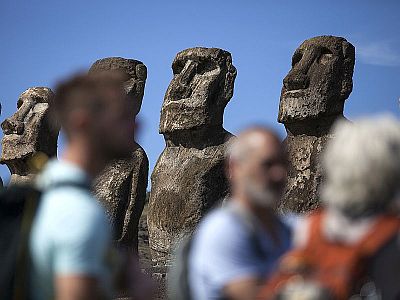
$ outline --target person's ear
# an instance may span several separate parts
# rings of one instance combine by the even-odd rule
[[[340,96],[341,96],[342,101],[345,101],[349,96],[352,91],[353,87],[353,80],[352,80],[354,68],[355,60],[355,47],[347,41],[343,41],[342,44],[343,59],[344,59],[343,65],[344,71],[343,69],[343,74],[341,90]]]

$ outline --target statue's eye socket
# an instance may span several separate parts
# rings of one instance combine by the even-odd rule
[[[204,74],[206,73],[214,70],[217,69],[218,65],[211,61],[205,61],[198,64],[196,73],[199,74]]]
[[[327,64],[333,57],[333,52],[326,48],[323,48],[321,52],[321,54],[318,61],[321,64]]]
[[[18,109],[22,106],[23,102],[23,100],[19,99],[17,102],[17,109]]]
[[[181,61],[179,61],[175,62],[172,66],[173,72],[174,74],[178,74],[182,72],[182,71],[185,66],[185,62]]]
[[[300,62],[303,56],[304,55],[300,52],[295,52],[292,58],[292,67],[296,65],[299,61]]]

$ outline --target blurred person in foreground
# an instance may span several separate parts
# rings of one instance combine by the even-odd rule
[[[54,103],[55,118],[60,122],[67,139],[64,153],[59,161],[55,160],[49,162],[37,180],[37,185],[44,191],[38,211],[33,224],[30,241],[30,250],[32,263],[31,278],[31,290],[33,299],[100,299],[112,297],[111,266],[108,261],[111,245],[111,233],[104,209],[90,191],[92,179],[99,173],[110,160],[129,156],[134,146],[134,120],[131,116],[132,104],[127,98],[124,91],[122,75],[117,73],[103,73],[96,76],[79,75],[58,86]]]
[[[260,283],[273,269],[279,257],[289,248],[291,238],[289,229],[275,212],[275,208],[282,194],[286,177],[286,159],[280,138],[271,130],[260,127],[246,129],[233,141],[228,150],[228,175],[231,185],[231,197],[224,206],[208,214],[200,224],[193,238],[193,242],[189,256],[189,283],[192,299],[254,299]]]
[[[323,209],[308,216],[294,234],[295,249],[284,256],[279,266],[279,270],[261,291],[260,299],[314,299],[366,299],[400,299],[400,238],[399,233],[400,221],[394,205],[398,195],[400,178],[400,122],[391,117],[386,116],[373,119],[363,119],[353,123],[341,121],[336,124],[334,131],[335,138],[329,142],[323,159],[326,177],[321,192]]]

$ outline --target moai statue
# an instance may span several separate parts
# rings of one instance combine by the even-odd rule
[[[292,68],[283,81],[283,86],[280,100],[278,122],[284,123],[287,133],[286,143],[289,159],[288,180],[284,198],[280,206],[281,210],[286,211],[304,212],[319,207],[319,197],[318,190],[323,174],[320,163],[320,154],[324,150],[326,142],[331,138],[330,130],[334,122],[338,119],[343,118],[344,103],[352,91],[352,78],[355,60],[355,47],[344,38],[331,36],[320,36],[306,40],[296,50],[292,59]]]
[[[2,178],[0,176],[0,190],[4,188],[2,187],[4,187]],[[1,116],[2,106],[0,102],[0,114]]]
[[[223,115],[225,107],[233,95],[234,81],[237,73],[235,68],[232,64],[231,54],[221,49],[213,48],[190,48],[178,53],[172,64],[173,78],[166,92],[161,112],[159,132],[164,135],[166,146],[159,158],[152,174],[152,186],[149,203],[148,221],[149,239],[153,260],[167,266],[173,245],[187,234],[191,234],[200,219],[213,204],[225,197],[228,192],[228,184],[224,174],[224,155],[228,140],[233,136],[222,127]]]
[[[28,89],[20,95],[17,104],[17,112],[0,124],[4,134],[2,142],[1,164],[6,164],[10,171],[11,175],[9,184],[22,184],[31,182],[37,170],[33,167],[33,157],[42,159],[45,155],[48,159],[57,155],[57,143],[59,127],[50,116],[50,107],[54,98],[53,92],[48,87],[34,87]]]
[[[0,176],[0,190],[4,188],[2,187],[4,187],[2,178]],[[1,116],[2,106],[0,102],[0,114]]]
[[[144,150],[139,144],[135,143],[135,149],[129,159],[125,159],[117,160],[109,164],[100,175],[96,178],[94,188],[96,195],[105,206],[108,212],[109,218],[115,235],[114,238],[120,246],[128,247],[136,251],[138,246],[138,224],[145,202],[148,179],[148,169],[149,167],[148,158]],[[89,73],[103,72],[108,71],[118,71],[126,76],[125,87],[126,92],[130,100],[133,104],[132,118],[136,117],[140,110],[144,93],[145,83],[147,76],[147,67],[141,62],[136,60],[117,57],[111,57],[98,60],[90,68]]]

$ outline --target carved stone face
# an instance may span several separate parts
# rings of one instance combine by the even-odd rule
[[[2,147],[1,164],[7,164],[12,174],[25,175],[29,175],[29,169],[26,164],[29,158],[41,151],[49,157],[56,155],[59,128],[50,119],[49,106],[53,100],[54,94],[49,88],[43,87],[34,87],[27,90],[21,94],[18,100],[17,105],[18,110],[15,114],[3,121],[1,125],[4,135],[2,142]]]
[[[352,78],[355,59],[355,47],[343,38],[331,36],[321,36],[309,39],[303,42],[296,50],[292,58],[292,68],[284,79],[281,94],[278,121],[282,123],[292,123],[298,121],[317,119],[322,117],[336,115],[341,115],[343,111],[344,102],[348,97],[352,90]]]
[[[222,125],[223,112],[226,105],[231,98],[233,94],[234,81],[236,76],[236,69],[232,64],[232,59],[230,53],[220,49],[214,48],[189,48],[178,53],[173,62],[172,67],[174,76],[166,92],[161,112],[160,127],[160,133],[167,133],[176,131],[203,128]]]
[[[139,112],[141,107],[144,94],[145,83],[147,76],[147,69],[145,65],[141,62],[136,60],[131,59],[127,59],[119,57],[111,57],[98,60],[90,67],[89,73],[101,72],[108,71],[115,71],[122,72],[126,78],[124,86],[127,94],[132,100],[133,104],[133,112],[135,117]]]

